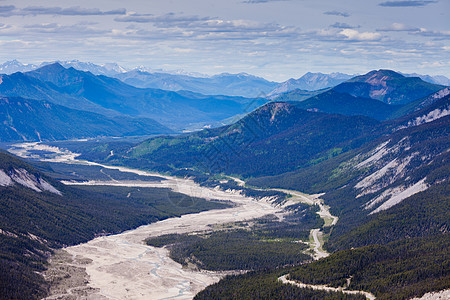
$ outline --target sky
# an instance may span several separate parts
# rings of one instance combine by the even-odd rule
[[[276,81],[298,78],[307,72],[362,74],[374,69],[389,69],[409,73],[450,76],[450,0],[423,1],[419,0],[228,0],[120,0],[0,0],[0,63],[14,59],[27,63],[60,60],[74,60],[87,61],[99,64],[115,62],[126,67],[144,66],[149,68],[169,70],[181,69],[187,71],[208,74],[245,72]]]

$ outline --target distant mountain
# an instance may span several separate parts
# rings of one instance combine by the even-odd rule
[[[243,73],[237,74],[231,74],[225,73],[212,76],[180,70],[170,71],[149,68],[142,66],[133,69],[125,68],[115,63],[96,64],[89,62],[82,62],[77,60],[44,62],[37,64],[23,64],[16,60],[0,63],[0,74],[11,74],[17,72],[28,72],[50,64],[58,63],[67,68],[72,67],[77,70],[89,72],[95,75],[103,75],[117,78],[131,85],[141,88],[153,88],[174,91],[186,90],[209,95],[223,95],[253,97],[266,95],[272,99],[282,94],[295,90],[314,91],[333,87],[355,76],[339,73],[326,74],[309,72],[297,79],[292,78],[282,83],[272,82],[259,77]],[[441,75],[432,76],[414,73],[408,74],[400,73],[406,77],[418,77],[427,82],[450,87],[450,79]]]
[[[73,68],[79,71],[89,72],[95,75],[102,75],[116,78],[130,85],[140,88],[146,88],[159,89],[171,91],[178,91],[185,90],[208,95],[219,95],[238,96],[255,98],[256,97],[263,97],[272,90],[278,83],[266,80],[263,78],[244,73],[236,74],[223,73],[218,75],[210,76],[180,71],[174,71],[152,70],[147,68],[141,67],[130,70],[123,67],[115,63],[109,63],[101,65],[88,62],[82,62],[77,60],[67,61],[62,61],[44,62],[38,65],[25,65],[15,60],[0,65],[0,74],[5,74],[9,75],[18,72],[29,72],[49,65],[58,64],[67,69]]]
[[[442,86],[429,83],[423,81],[417,77],[405,77],[398,73],[387,70],[371,71],[364,75],[355,77],[330,89],[312,92],[302,92],[301,90],[295,90],[281,95],[275,98],[276,101],[288,101],[300,108],[314,111],[330,113],[337,113],[347,115],[362,115],[381,120],[392,119],[412,112],[418,104],[425,97],[435,92],[440,93],[444,93]],[[311,97],[306,96],[310,93]]]
[[[96,76],[89,72],[79,71],[73,68],[67,69],[56,63],[25,73],[18,73],[1,76],[0,95],[41,100],[45,100],[77,110],[84,110],[111,116],[127,115],[132,117],[151,118],[175,130],[190,128],[198,129],[206,125],[218,126],[222,120],[241,114],[249,112],[268,101],[263,98],[252,99],[240,97],[216,96],[206,96],[189,92],[178,93],[155,89],[141,89],[128,85],[117,79],[104,76]]]
[[[27,74],[17,72],[10,75],[0,75],[0,80],[3,82],[0,85],[0,95],[8,97],[21,97],[30,99],[45,100],[74,109],[79,109],[97,112],[107,115],[118,115],[118,112],[115,112],[102,107],[84,98],[69,95],[53,84],[44,82]]]
[[[74,68],[81,71],[87,71],[92,73],[96,75],[101,75],[112,76],[121,73],[126,72],[127,70],[115,63],[108,63],[101,65],[96,64],[88,62],[81,62],[77,60],[67,61],[61,61],[43,62],[37,65],[35,64],[24,64],[16,60],[8,61],[0,65],[0,74],[5,74],[9,75],[18,72],[22,73],[31,71],[50,64],[58,63],[67,68],[73,67]]]
[[[273,99],[278,96],[283,95],[291,91],[297,90],[312,91],[334,87],[356,76],[340,73],[322,74],[324,73],[313,73],[309,72],[298,79],[293,79],[293,78],[281,83],[267,95]],[[437,85],[450,86],[450,79],[441,75],[435,76],[415,74],[417,73],[409,74],[401,74],[406,77],[420,77],[423,81]]]
[[[355,76],[341,73],[330,73],[332,74],[314,73],[309,72],[304,75],[298,79],[294,79],[292,78],[280,84],[273,90],[269,94],[271,97],[283,94],[297,89],[309,91],[314,91],[323,89],[333,87]]]
[[[0,74],[10,74],[18,72],[25,72],[33,70],[37,68],[38,68],[38,66],[33,64],[26,64],[26,65],[16,60],[11,60],[13,61],[8,61],[2,64],[0,64]]]
[[[128,84],[141,88],[154,88],[173,91],[185,90],[208,95],[222,95],[252,97],[263,97],[275,87],[277,83],[266,80],[262,78],[243,73],[239,74],[229,74],[225,73],[208,77],[198,77],[185,75],[173,74],[158,72],[147,72],[139,70],[133,70],[128,72],[118,74],[114,76]]]
[[[372,71],[364,75],[357,76],[333,88],[334,91],[349,94],[356,97],[372,98],[390,104],[406,104],[413,101],[427,96],[445,87],[444,86],[427,83],[417,77],[406,77],[400,74],[390,70],[380,70],[376,71]]]
[[[58,61],[47,63],[42,63],[40,66],[42,67],[49,64],[59,63],[66,68],[73,68],[82,71],[89,72],[95,75],[99,75],[112,76],[122,73],[126,72],[127,70],[115,63],[108,63],[100,65],[88,62],[81,62],[77,60],[70,61]]]
[[[414,73],[408,74],[400,73],[403,75],[407,77],[418,77],[422,79],[424,81],[435,84],[447,86],[450,86],[450,79],[442,75],[434,75],[436,76],[425,75]]]
[[[150,119],[137,119],[125,116],[117,117],[106,117],[103,115],[90,112],[71,109],[66,107],[54,104],[45,100],[41,101],[12,97],[0,97],[0,121],[3,125],[0,129],[0,142],[27,141],[35,141],[64,140],[78,138],[91,138],[101,136],[115,136],[113,137],[157,134],[172,133],[171,130],[156,122]]]

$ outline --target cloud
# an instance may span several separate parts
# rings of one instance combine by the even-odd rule
[[[358,26],[353,26],[346,23],[337,22],[331,25],[330,26],[330,27],[344,29],[352,28],[352,29],[356,28],[360,28],[359,24]]]
[[[71,25],[62,25],[55,23],[41,23],[39,24],[26,25],[22,27],[28,32],[23,32],[22,34],[32,35],[37,33],[42,34],[50,34],[51,37],[58,36],[68,37],[69,39],[75,36],[79,37],[94,36],[103,36],[110,33],[110,30],[102,30],[79,23]]]
[[[95,15],[123,15],[127,13],[125,8],[107,11],[102,11],[97,8],[83,8],[78,6],[69,8],[53,7],[33,6],[29,6],[19,11],[23,14],[36,15],[70,15],[74,16],[77,15],[79,16],[86,15],[90,16]]]
[[[282,1],[292,1],[290,0],[245,0],[247,1],[243,1],[240,3],[251,4],[257,4],[273,2]]]
[[[12,27],[11,25],[3,24],[5,23],[0,23],[0,30],[8,29]]]
[[[17,8],[12,5],[7,6],[0,6],[0,15],[7,17],[17,15],[23,16],[30,15],[36,16],[37,15],[54,15],[77,16],[87,16],[110,15],[125,15],[127,10],[123,8],[107,11],[102,11],[97,8],[84,8],[77,6],[67,8],[55,7],[34,6],[30,6],[23,8]]]
[[[352,29],[344,29],[338,33],[343,36],[345,36],[348,40],[355,41],[376,41],[381,39],[381,35],[379,33],[367,32],[360,32],[356,30]]]
[[[118,22],[124,22],[147,23],[174,23],[183,24],[209,20],[212,18],[206,17],[193,16],[181,15],[183,14],[178,15],[171,13],[166,14],[157,16],[150,14],[142,14],[132,13],[127,15],[115,18],[114,20]]]
[[[0,6],[0,16],[7,16],[13,12],[16,8],[16,7],[12,5],[9,5],[5,6]]]
[[[414,27],[399,23],[394,23],[390,25],[390,26],[378,29],[376,30],[379,31],[383,31],[387,32],[392,31],[405,31],[409,32],[420,31],[420,29],[416,27]]]
[[[331,15],[345,17],[349,17],[350,15],[350,14],[346,12],[342,12],[334,10],[335,11],[327,11],[323,13],[326,15]]]
[[[125,16],[115,18],[116,22],[145,23],[151,23],[155,28],[140,29],[137,25],[128,26],[125,34],[129,36],[147,38],[153,39],[161,36],[165,38],[171,37],[180,38],[185,38],[201,40],[249,40],[261,38],[272,38],[297,37],[297,29],[294,27],[284,26],[274,23],[266,23],[244,20],[224,20],[219,18],[209,17],[201,17],[193,15],[176,14],[172,13],[161,15],[139,14],[133,13]]]
[[[437,40],[441,40],[448,39],[450,36],[450,31],[439,31],[429,30],[425,28],[421,28],[409,26],[401,23],[394,23],[390,25],[390,26],[382,28],[377,29],[377,31],[382,32],[407,32],[412,35],[419,35],[425,37],[429,37],[433,38]]]
[[[426,37],[431,37],[435,39],[436,40],[446,40],[450,39],[450,31],[437,31],[429,30],[424,28],[420,28],[420,30],[413,32],[410,34],[418,35]]]
[[[382,39],[382,34],[375,32],[361,32],[357,30],[349,28],[336,28],[330,27],[332,28],[318,30],[305,33],[303,37],[313,39],[320,41],[330,41],[353,42],[374,42],[378,41]]]
[[[379,6],[392,7],[416,7],[425,6],[429,4],[436,3],[439,1],[433,1],[413,0],[407,0],[405,1],[388,1],[380,3]]]

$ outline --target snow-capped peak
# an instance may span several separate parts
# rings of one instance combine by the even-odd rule
[[[37,66],[32,64],[24,64],[15,59],[14,60],[5,62],[6,63],[0,64],[0,73],[5,74],[10,74],[18,72],[25,72],[33,70],[37,68]]]

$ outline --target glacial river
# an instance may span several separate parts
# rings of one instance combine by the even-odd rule
[[[237,193],[202,187],[190,180],[167,176],[163,176],[166,180],[160,182],[124,181],[106,181],[86,182],[77,184],[100,185],[114,185],[170,188],[174,191],[192,196],[209,199],[228,200],[238,204],[236,207],[185,215],[179,218],[171,218],[144,226],[118,234],[96,238],[86,243],[63,249],[73,258],[68,260],[65,267],[75,267],[84,268],[87,275],[87,284],[83,283],[79,286],[68,285],[68,290],[50,296],[48,299],[74,298],[85,299],[191,299],[201,290],[207,286],[220,280],[226,274],[218,272],[198,271],[185,268],[169,258],[167,249],[148,246],[142,242],[148,237],[172,233],[181,233],[211,230],[211,225],[247,220],[270,214],[282,215],[281,209],[273,206],[268,202],[243,196]],[[66,151],[36,143],[27,143],[18,145],[9,150],[16,154],[25,157],[36,156],[36,150],[53,153],[40,160],[73,164],[79,163],[102,166],[96,163],[75,161],[76,154]],[[156,174],[119,167],[104,166],[102,167],[117,169],[123,172],[132,172],[142,176],[154,176]]]

